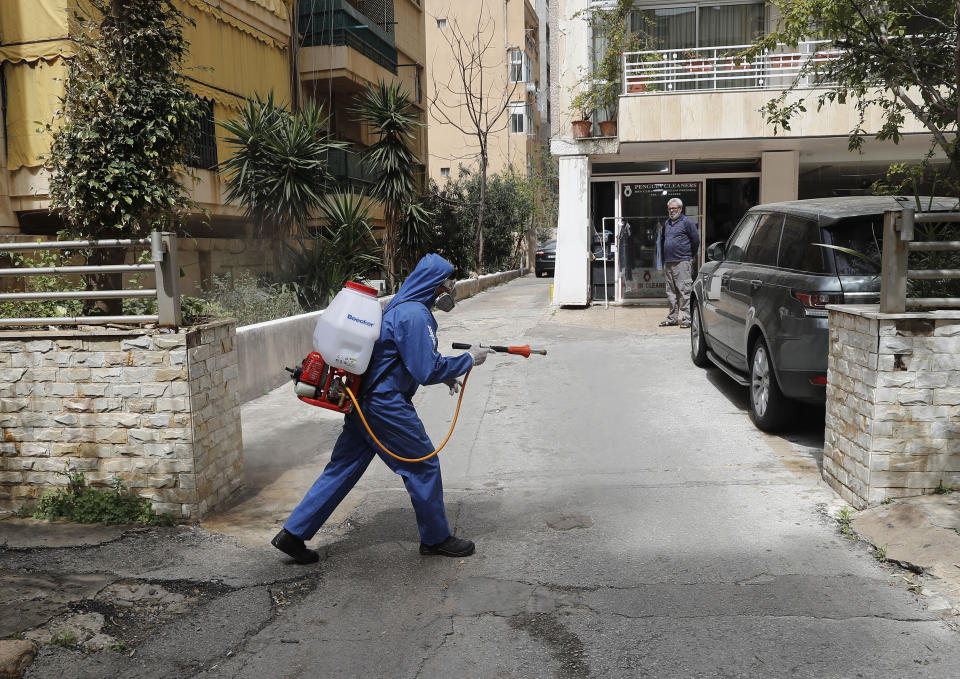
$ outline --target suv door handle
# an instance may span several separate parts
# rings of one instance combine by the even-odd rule
[[[755,279],[750,281],[750,289],[751,293],[756,292],[763,284],[762,280]]]

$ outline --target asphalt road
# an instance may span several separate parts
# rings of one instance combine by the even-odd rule
[[[4,555],[4,565],[23,570],[49,568],[113,573],[115,577],[159,584],[203,583],[209,588],[192,609],[143,632],[125,655],[108,651],[85,655],[46,646],[27,677],[129,676],[229,678],[300,677],[560,677],[958,677],[960,638],[905,587],[899,573],[876,562],[864,544],[845,539],[821,508],[836,497],[820,482],[817,465],[822,439],[822,410],[800,408],[793,429],[782,437],[758,433],[745,413],[746,393],[714,370],[698,370],[689,360],[687,334],[607,323],[614,310],[551,311],[549,280],[527,277],[463,301],[450,315],[439,314],[441,348],[455,341],[521,344],[548,348],[548,357],[492,356],[470,376],[457,429],[442,455],[448,516],[456,534],[476,540],[478,553],[464,560],[418,556],[414,515],[399,479],[377,461],[311,544],[325,555],[317,566],[295,566],[265,543],[322,468],[338,429],[337,418],[293,400],[289,386],[243,407],[248,489],[235,507],[198,528],[132,534],[103,545],[50,554],[30,552]],[[421,389],[417,405],[435,442],[445,435],[455,403],[443,386]]]

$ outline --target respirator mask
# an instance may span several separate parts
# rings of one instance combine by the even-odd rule
[[[454,290],[455,282],[451,279],[446,279],[438,288],[438,295],[434,302],[434,307],[444,312],[449,312],[454,308],[455,304]]]

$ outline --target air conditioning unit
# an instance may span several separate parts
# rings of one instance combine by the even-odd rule
[[[528,94],[535,94],[537,91],[537,87],[535,82],[527,82],[526,85],[526,90]]]

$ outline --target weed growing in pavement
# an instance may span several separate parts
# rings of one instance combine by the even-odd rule
[[[885,505],[893,503],[894,499],[893,498],[888,496],[883,499],[881,503]]]
[[[840,527],[842,534],[850,538],[853,538],[853,532],[851,528],[851,520],[856,511],[849,507],[843,507],[838,513],[836,520]]]
[[[11,635],[11,639],[16,640],[23,640],[25,639],[25,635],[21,632],[15,632]]]
[[[45,492],[34,510],[29,514],[35,518],[50,520],[63,519],[79,523],[166,525],[172,525],[172,519],[168,515],[156,514],[153,510],[150,500],[139,496],[127,489],[120,479],[115,479],[107,489],[89,488],[84,473],[64,471],[56,473],[68,478],[68,487]]]
[[[882,562],[886,561],[887,549],[887,543],[882,546],[875,546],[875,551],[874,555],[877,560]]]
[[[932,491],[933,494],[942,495],[951,494],[953,491],[953,484],[943,484],[942,479],[936,488]]]
[[[76,649],[78,646],[78,638],[74,633],[62,630],[61,631],[53,635],[48,642],[50,645],[54,645],[69,649]]]
[[[128,649],[126,643],[121,640],[109,647],[110,651],[118,653],[126,653]]]

